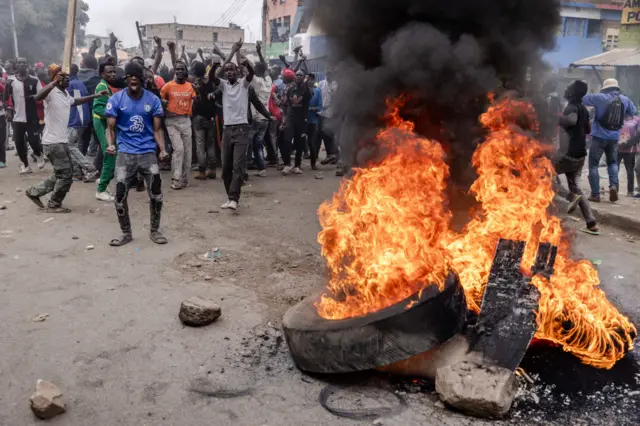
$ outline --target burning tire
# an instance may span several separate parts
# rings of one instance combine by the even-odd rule
[[[441,293],[436,286],[428,286],[421,293],[383,310],[360,317],[338,320],[328,320],[319,316],[315,306],[322,293],[307,298],[289,310],[283,320],[284,333],[294,362],[302,370],[317,373],[343,373],[371,369],[397,362],[427,351],[447,340],[460,331],[465,323],[467,310],[464,292],[455,274],[450,273]]]

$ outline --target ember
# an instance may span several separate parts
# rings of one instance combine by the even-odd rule
[[[488,132],[485,140],[475,152],[472,162],[479,176],[470,189],[481,207],[461,233],[450,229],[451,213],[447,210],[444,190],[449,172],[440,143],[415,135],[413,123],[400,119],[401,99],[389,103],[388,124],[377,136],[379,146],[389,151],[381,161],[365,168],[356,169],[352,179],[343,183],[333,199],[319,207],[319,217],[323,229],[318,238],[331,275],[329,287],[334,297],[323,297],[317,306],[319,316],[329,319],[352,318],[381,310],[405,299],[422,289],[421,282],[442,286],[450,269],[457,273],[465,290],[469,309],[478,312],[499,238],[526,242],[521,270],[530,277],[539,243],[550,243],[558,248],[554,274],[550,279],[537,275],[531,280],[541,294],[537,314],[538,331],[535,337],[557,343],[585,363],[600,368],[610,368],[631,349],[637,333],[634,325],[613,306],[599,288],[598,273],[588,261],[571,261],[569,240],[564,236],[559,219],[548,212],[554,196],[552,185],[554,170],[543,145],[521,130],[533,130],[537,126],[532,106],[528,102],[506,98],[492,104],[479,119]]]

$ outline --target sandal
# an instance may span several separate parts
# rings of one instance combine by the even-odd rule
[[[154,231],[150,233],[150,239],[155,243],[161,245],[167,244],[168,242],[167,238],[162,235],[163,234],[158,231]]]
[[[110,246],[114,247],[118,247],[123,246],[127,244],[133,240],[132,235],[130,234],[122,234],[120,237],[112,239],[110,243],[109,242]]]
[[[177,190],[181,190],[182,188],[181,184],[178,182],[180,181],[172,180],[171,187],[172,189]]]
[[[66,214],[71,213],[71,209],[60,206],[57,206],[59,207],[48,207],[44,210],[48,213],[53,213]]]
[[[586,227],[582,228],[581,227],[580,231],[591,235],[600,235],[599,229],[597,227],[593,228]]]

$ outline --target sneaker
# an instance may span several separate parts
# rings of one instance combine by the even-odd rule
[[[22,163],[19,167],[18,174],[20,175],[29,174],[33,173],[31,168],[30,166],[26,166],[26,168]]]
[[[266,170],[261,170],[254,173],[254,176],[259,177],[266,177],[267,175]]]
[[[594,195],[590,195],[592,196],[589,196],[588,201],[596,203],[600,203],[601,201],[601,199],[599,195],[598,196]]]
[[[299,175],[303,173],[301,169],[299,167],[295,167],[292,172]]]
[[[96,199],[100,201],[109,202],[114,202],[115,200],[115,198],[107,191],[103,191],[105,192],[97,192],[96,195]]]
[[[570,214],[574,212],[579,204],[583,197],[582,195],[576,195],[573,199],[569,204],[567,213]]]
[[[209,179],[216,179],[216,170],[212,169],[208,169],[206,172],[206,177]]]
[[[172,179],[172,181],[170,187],[175,190],[181,190],[182,188],[182,186],[179,181],[175,180]]]
[[[39,155],[41,156],[36,156],[36,160],[38,169],[42,170],[45,166],[45,159],[43,155]]]
[[[230,201],[228,207],[230,209],[235,211],[236,209],[237,211],[238,203],[235,201]]]
[[[228,201],[224,203],[221,207],[223,209],[229,209],[230,207],[230,205],[231,201]]]
[[[293,167],[291,166],[285,166],[282,170],[282,174],[286,176],[287,175],[288,175],[293,171]]]
[[[615,203],[619,199],[618,195],[618,191],[617,188],[612,186],[611,188],[610,186],[610,194],[609,196],[610,202]]]
[[[198,173],[194,174],[194,179],[199,180],[206,180],[207,178],[207,177],[205,173],[206,172],[200,171]]]
[[[5,168],[6,168],[6,164],[4,162],[0,162],[0,169]]]
[[[335,164],[339,161],[335,155],[329,155],[323,160],[321,162],[322,165]]]

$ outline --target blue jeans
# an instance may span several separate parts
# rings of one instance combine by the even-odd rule
[[[602,155],[605,154],[608,169],[609,181],[609,187],[614,187],[619,190],[618,174],[619,170],[618,165],[618,141],[614,140],[607,140],[595,137],[592,137],[588,160],[589,172],[589,180],[592,196],[600,196],[600,188],[599,165]]]
[[[265,170],[264,148],[264,144],[265,136],[269,126],[269,121],[265,120],[253,120],[253,129],[255,133],[253,140],[253,159],[259,171]]]

